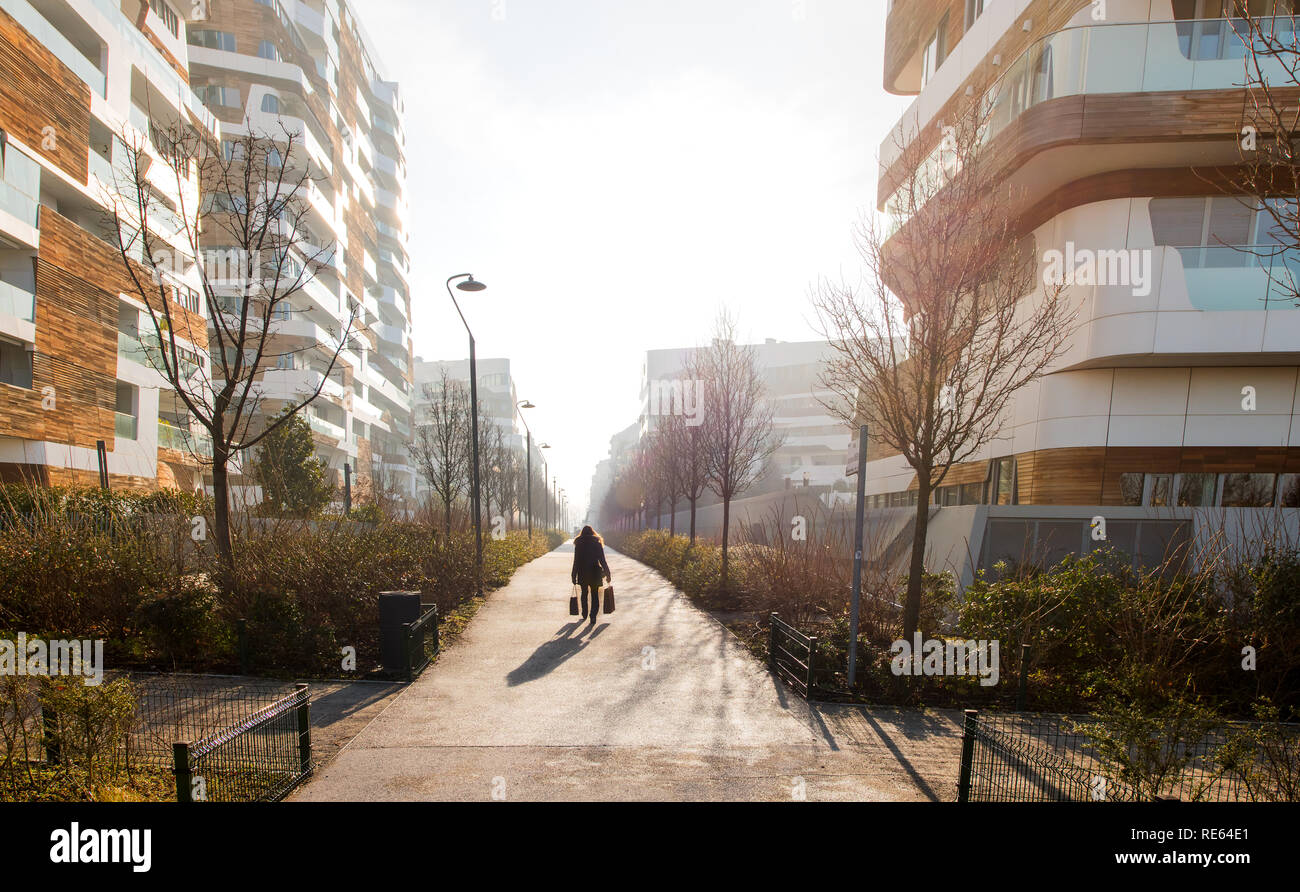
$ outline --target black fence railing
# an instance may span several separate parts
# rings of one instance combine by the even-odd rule
[[[193,743],[177,742],[172,746],[177,798],[180,802],[202,801],[243,802],[280,800],[311,774],[310,705],[307,684],[299,684],[293,693],[253,713],[234,725]]]
[[[124,674],[133,684],[137,699],[137,719],[127,737],[126,748],[128,760],[170,766],[173,758],[173,744],[178,741],[199,741],[238,725],[252,715],[281,701],[296,690],[292,683],[235,676],[133,672]]]
[[[817,687],[816,666],[817,637],[806,635],[780,619],[778,614],[774,612],[769,615],[769,639],[768,646],[769,666],[772,672],[805,699],[810,699]]]
[[[405,636],[404,654],[405,658],[404,671],[409,684],[436,656],[440,648],[437,605],[433,604],[421,603],[422,614],[416,621],[403,625]]]
[[[1105,758],[1097,741],[1101,720],[1092,716],[986,713],[966,709],[958,788],[958,802],[1148,801],[1171,799],[1186,801],[1295,801],[1300,783],[1300,726],[1277,723],[1230,722],[1196,739],[1160,738],[1146,739],[1121,748],[1125,754],[1121,759]]]

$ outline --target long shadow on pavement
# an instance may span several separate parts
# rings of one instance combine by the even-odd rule
[[[574,622],[568,623],[556,632],[557,636],[538,647],[522,664],[507,675],[507,683],[512,687],[535,680],[545,675],[586,647],[590,640],[571,634],[586,625],[585,621],[581,623]]]

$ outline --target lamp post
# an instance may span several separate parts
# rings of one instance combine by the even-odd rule
[[[459,306],[451,287],[451,283],[458,278],[466,280],[457,283],[456,289],[466,292],[478,292],[487,288],[484,284],[475,280],[472,274],[458,274],[448,278],[446,288],[469,336],[469,370],[471,389],[472,441],[472,497],[474,520],[476,551],[475,566],[476,594],[482,597],[482,539],[480,493],[478,414],[475,339]]]
[[[532,498],[531,454],[532,448],[531,431],[523,417],[522,411],[519,415],[520,421],[524,424],[527,434],[526,451],[527,526],[529,538],[532,538]],[[519,409],[528,409],[537,408],[530,401],[526,400],[517,404]]]

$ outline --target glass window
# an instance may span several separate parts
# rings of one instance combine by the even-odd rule
[[[1250,242],[1254,212],[1253,205],[1245,200],[1228,196],[1214,197],[1210,203],[1209,227],[1206,245],[1244,245]]]
[[[1148,475],[1151,482],[1147,504],[1151,506],[1166,507],[1172,504],[1171,498],[1173,487],[1173,477],[1169,474]]]
[[[976,504],[980,504],[982,500],[983,490],[983,485],[977,482],[960,485],[960,504],[965,505]]]
[[[1260,473],[1231,473],[1221,475],[1223,483],[1221,505],[1225,507],[1272,507],[1276,475]]]
[[[990,481],[990,504],[1012,505],[1017,503],[1015,474],[1016,467],[1014,458],[993,459],[991,470]]]
[[[32,388],[32,353],[28,351],[24,345],[0,339],[0,383],[27,389]]]
[[[1155,244],[1179,247],[1200,246],[1203,242],[1206,201],[1204,197],[1186,198],[1162,198],[1152,199],[1149,207]]]
[[[188,32],[188,43],[197,46],[231,52],[235,52],[237,45],[235,35],[231,33],[209,29],[195,29]]]
[[[266,40],[262,40],[259,44],[258,54],[260,58],[276,61],[280,61],[280,56],[278,48],[273,41]]]
[[[1193,473],[1180,475],[1179,479],[1177,503],[1179,507],[1205,507],[1214,505],[1217,476],[1211,473]]]
[[[1128,506],[1141,506],[1143,501],[1144,474],[1140,473],[1125,473],[1120,475],[1121,504]]]
[[[173,37],[179,37],[179,18],[176,12],[162,0],[150,0],[149,6],[154,12],[163,22]]]
[[[1277,500],[1277,504],[1281,507],[1293,508],[1300,507],[1300,474],[1289,473],[1280,475]]]
[[[276,94],[268,93],[263,96],[261,103],[261,111],[267,113],[278,114],[280,110],[279,98]]]

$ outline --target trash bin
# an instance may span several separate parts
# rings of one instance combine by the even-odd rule
[[[405,672],[406,662],[406,640],[403,626],[416,621],[420,615],[421,593],[404,591],[391,591],[379,593],[380,652],[383,669],[391,674]]]

